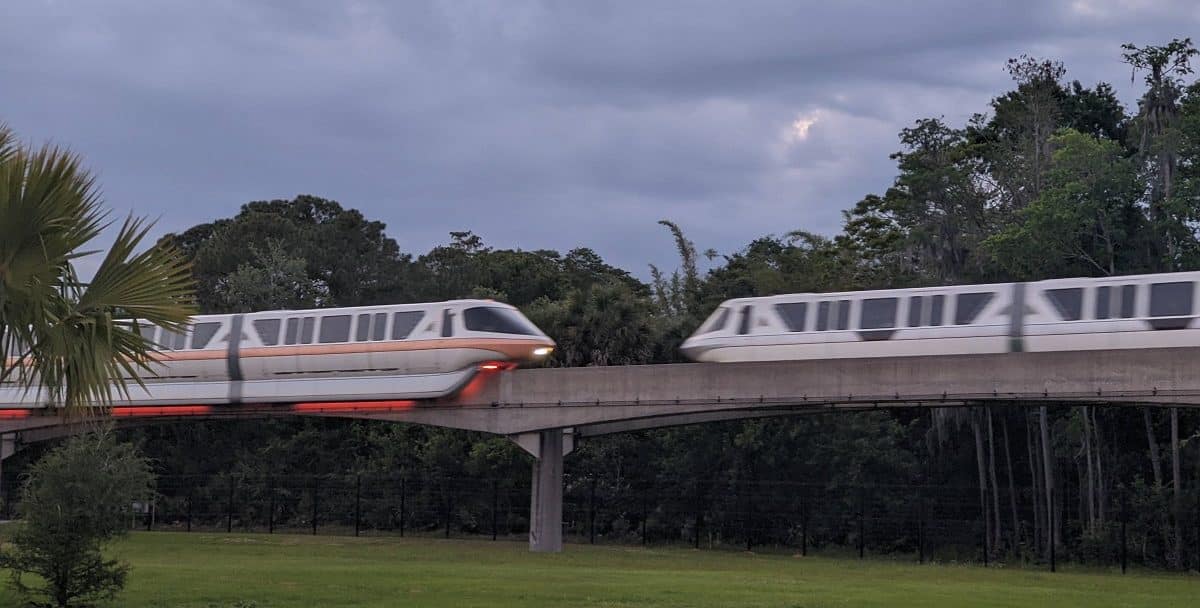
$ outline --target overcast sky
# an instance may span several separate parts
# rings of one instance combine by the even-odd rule
[[[447,240],[448,231],[472,229],[493,246],[529,249],[591,246],[612,262],[644,276],[648,261],[674,268],[672,241],[655,220],[673,218],[699,246],[730,253],[760,235],[802,229],[833,235],[841,227],[840,211],[891,183],[897,131],[920,117],[941,116],[959,125],[1009,84],[1003,61],[1022,53],[1062,59],[1072,80],[1113,82],[1127,104],[1137,99],[1128,68],[1120,62],[1120,43],[1151,44],[1200,33],[1200,2],[1161,0],[782,2],[580,1],[277,1],[5,0],[0,8],[0,117],[28,141],[65,143],[86,158],[114,211],[159,217],[159,233],[233,215],[246,201],[308,193],[337,200],[385,223],[403,250],[418,253]]]

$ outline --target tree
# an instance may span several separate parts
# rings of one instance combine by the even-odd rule
[[[0,380],[15,372],[26,385],[37,382],[53,403],[69,407],[108,403],[127,381],[140,382],[140,374],[150,372],[150,356],[155,347],[138,332],[140,324],[148,322],[179,331],[192,312],[192,283],[186,261],[175,248],[163,243],[136,253],[151,225],[131,217],[121,225],[114,242],[89,282],[81,279],[75,269],[75,262],[88,253],[81,250],[108,225],[94,180],[72,153],[48,145],[36,150],[17,145],[11,130],[0,124]],[[12,365],[10,357],[20,357],[23,364]]]
[[[987,240],[986,244],[997,263],[1015,277],[1027,280],[1049,277],[1111,275],[1138,267],[1129,255],[1136,252],[1128,244],[1139,236],[1141,228],[1140,215],[1136,206],[1140,191],[1136,170],[1116,143],[1067,129],[1050,139],[1055,151],[1045,186],[1038,198],[1018,214],[1018,221]]]
[[[264,261],[297,260],[303,262],[307,281],[296,283],[293,288],[306,296],[300,302],[317,306],[351,306],[412,301],[413,295],[408,278],[412,260],[400,254],[397,243],[385,235],[383,222],[366,220],[358,210],[343,208],[338,202],[308,195],[301,195],[291,200],[254,201],[244,205],[237,216],[194,227],[182,233],[166,235],[161,241],[177,245],[191,259],[200,308],[205,312],[231,312],[246,304],[243,294],[230,293],[229,277],[246,266],[261,268]]]
[[[45,599],[32,605],[64,607],[75,605],[88,605],[97,600],[110,599],[124,586],[129,570],[128,564],[104,557],[102,550],[107,542],[127,532],[131,504],[136,500],[148,500],[153,494],[153,477],[149,462],[129,444],[116,443],[109,428],[69,438],[31,467],[22,491],[21,510],[22,522],[12,537],[13,549],[0,559],[3,566],[12,570],[12,583],[20,593]],[[31,584],[25,577],[31,573],[40,579]]]

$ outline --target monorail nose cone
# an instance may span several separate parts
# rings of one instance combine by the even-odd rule
[[[680,350],[683,355],[689,359],[694,360],[699,360],[698,358],[706,349],[697,345],[694,340],[688,339],[683,342],[680,347]]]

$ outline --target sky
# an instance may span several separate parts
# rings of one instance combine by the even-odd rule
[[[1200,32],[1200,3],[1193,0],[821,1],[560,1],[188,0],[5,0],[0,8],[0,118],[28,142],[64,144],[85,158],[116,218],[130,213],[157,219],[158,234],[233,215],[248,201],[312,194],[338,201],[384,223],[405,252],[420,253],[448,240],[449,231],[473,230],[492,246],[526,249],[592,247],[610,262],[645,277],[647,265],[677,266],[670,236],[656,221],[673,219],[699,247],[730,254],[760,236],[801,229],[831,236],[840,230],[842,210],[892,183],[898,131],[920,118],[940,116],[959,126],[1010,85],[1003,62],[1022,53],[1064,61],[1068,79],[1111,82],[1127,105],[1135,103],[1140,87],[1120,59],[1121,43],[1158,44]]]

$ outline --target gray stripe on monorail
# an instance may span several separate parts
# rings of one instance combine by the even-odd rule
[[[1026,298],[1026,284],[1022,282],[1013,284],[1013,289],[1012,302],[1009,308],[1010,322],[1009,330],[1010,346],[1010,352],[1023,352],[1023,327],[1026,308],[1025,302]]]
[[[227,352],[227,369],[230,380],[229,402],[239,404],[242,400],[242,383],[243,377],[239,357],[244,315],[239,314],[232,316],[231,325],[227,340],[229,345]]]

